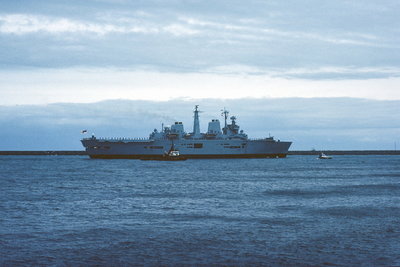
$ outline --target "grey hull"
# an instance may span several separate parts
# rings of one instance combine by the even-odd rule
[[[286,154],[229,154],[217,155],[213,154],[195,155],[185,155],[186,158],[191,159],[213,159],[236,158],[284,158],[287,156],[287,152]],[[94,155],[88,155],[93,159],[145,159],[150,158],[148,159],[153,159],[156,157],[153,155],[113,155],[98,154]],[[162,155],[159,156],[160,160],[161,159]]]
[[[275,157],[283,158],[287,155],[291,142],[284,142],[260,140],[249,141],[249,140],[185,140],[180,142],[175,141],[175,147],[179,150],[181,154],[188,158],[277,158]],[[169,149],[171,140],[145,141],[128,141],[88,139],[82,141],[90,158],[117,159],[139,159],[145,157],[161,156]]]

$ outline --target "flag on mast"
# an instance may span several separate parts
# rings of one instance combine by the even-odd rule
[[[87,130],[85,129],[81,131],[81,134],[87,133]]]

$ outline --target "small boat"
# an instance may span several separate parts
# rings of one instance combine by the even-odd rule
[[[181,155],[180,154],[178,150],[175,150],[172,146],[171,148],[168,152],[164,153],[163,157],[158,160],[171,161],[186,160],[187,158],[185,156]]]
[[[186,156],[180,155],[179,150],[175,149],[173,143],[169,151],[164,153],[162,156],[152,157],[144,157],[140,159],[143,160],[151,160],[168,161],[179,161],[186,160],[187,158]]]
[[[318,157],[318,159],[332,159],[332,157],[325,154],[321,152]]]

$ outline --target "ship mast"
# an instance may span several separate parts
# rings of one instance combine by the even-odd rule
[[[230,111],[228,111],[224,108],[225,109],[221,110],[222,112],[221,116],[222,115],[224,116],[224,120],[225,122],[223,130],[223,134],[226,134],[227,132],[227,120],[229,112]]]
[[[198,138],[200,137],[200,130],[199,117],[198,112],[199,114],[198,106],[200,105],[195,105],[194,116],[194,120],[193,133],[193,137]]]

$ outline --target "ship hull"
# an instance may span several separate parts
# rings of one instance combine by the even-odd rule
[[[254,140],[192,140],[174,140],[174,147],[184,156],[189,159],[206,159],[229,158],[283,158],[287,155],[291,142],[270,141],[266,139]],[[97,139],[83,139],[82,143],[86,149],[87,154],[94,159],[151,159],[159,157],[162,158],[164,153],[169,150],[172,141],[167,139],[159,140],[123,140]]]
[[[212,159],[235,158],[284,158],[287,156],[287,152],[286,154],[229,154],[217,155],[213,154],[193,155],[185,155],[185,158],[190,159]],[[151,156],[145,155],[127,155],[121,154],[117,155],[95,154],[91,155],[89,155],[90,158],[95,159],[143,159],[141,160],[147,159],[151,160],[162,159],[162,156],[156,157],[152,155]]]

